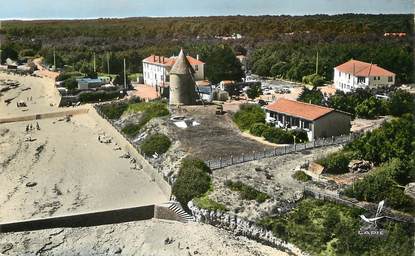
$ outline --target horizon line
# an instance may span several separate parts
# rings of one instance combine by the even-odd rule
[[[121,19],[144,18],[186,18],[209,17],[235,17],[239,16],[244,17],[257,17],[270,16],[274,17],[283,16],[299,17],[304,16],[334,16],[351,14],[358,15],[414,15],[411,12],[407,13],[374,13],[352,12],[341,13],[329,14],[325,13],[305,14],[259,14],[255,15],[241,14],[217,15],[193,15],[171,16],[109,16],[103,17],[105,16],[97,17],[71,17],[59,18],[55,17],[37,18],[24,18],[18,17],[8,18],[4,19],[0,18],[0,21],[58,21],[62,21],[69,20],[67,21],[80,20],[86,20],[109,19]]]

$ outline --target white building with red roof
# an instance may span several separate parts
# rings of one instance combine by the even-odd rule
[[[274,125],[279,128],[296,129],[300,129],[306,131],[310,141],[318,138],[345,135],[350,133],[351,123],[351,116],[347,113],[330,108],[307,103],[281,98],[276,101],[266,106],[266,122]]]
[[[358,88],[370,88],[394,85],[396,75],[392,72],[382,68],[376,65],[377,64],[368,63],[356,60],[351,60],[334,68],[334,84],[336,89],[341,91],[348,92],[352,91]]]
[[[177,57],[173,56],[169,58],[163,56],[151,55],[143,60],[143,72],[144,84],[149,85],[163,87],[168,87],[170,80],[169,72],[175,63]],[[204,74],[204,67],[205,63],[200,60],[198,56],[194,58],[190,56],[185,56],[195,71],[194,75],[194,79],[197,81],[205,79]]]

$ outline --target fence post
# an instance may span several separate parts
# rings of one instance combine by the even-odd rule
[[[233,156],[231,154],[231,163],[233,166]]]
[[[285,144],[284,149],[284,154],[288,153],[287,152],[287,146]]]
[[[245,162],[244,153],[242,153],[242,162]]]
[[[313,148],[317,147],[316,146],[315,140],[313,140]]]
[[[278,155],[277,154],[277,148],[275,146],[274,151],[274,156]]]
[[[332,142],[334,145],[335,140],[334,136],[332,136]]]
[[[296,143],[294,143],[294,152],[296,152]]]
[[[255,160],[255,151],[253,151],[253,160]]]
[[[263,158],[267,157],[266,156],[266,150],[264,148],[263,153]]]

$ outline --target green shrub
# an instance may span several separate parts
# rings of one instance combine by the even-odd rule
[[[279,128],[270,127],[264,131],[262,135],[266,140],[272,143],[281,144],[288,144],[293,143],[293,137],[291,133]]]
[[[221,211],[227,211],[227,209],[224,205],[217,202],[211,199],[206,195],[204,195],[204,196],[193,199],[194,202],[197,207],[204,209],[216,211],[218,210]]]
[[[320,165],[324,166],[326,172],[332,174],[340,174],[347,173],[348,171],[348,165],[352,159],[352,155],[350,152],[344,151],[339,151],[341,152],[336,152],[316,161]]]
[[[138,124],[133,124],[131,123],[126,125],[122,128],[122,132],[123,132],[128,136],[132,137],[136,136],[139,132],[141,128],[142,127]]]
[[[188,202],[194,198],[199,197],[203,195],[208,191],[211,186],[211,177],[209,176],[209,172],[205,171],[205,166],[202,170],[200,167],[200,161],[196,161],[192,165],[189,161],[181,166],[178,174],[177,179],[172,188],[172,192],[176,197],[179,202],[186,208]]]
[[[161,154],[166,153],[170,146],[171,146],[171,142],[169,138],[166,135],[162,134],[155,134],[146,138],[142,144],[141,144],[140,148],[142,152],[143,153],[147,155],[153,155],[154,153]]]
[[[414,163],[405,161],[398,159],[393,159],[377,168],[362,180],[356,182],[344,191],[347,196],[356,198],[357,199],[376,203],[382,200],[386,199],[387,204],[396,209],[402,210],[414,213],[414,200],[404,194],[404,190],[401,186],[413,181],[413,176],[415,169]]]
[[[415,96],[410,93],[406,91],[402,90],[398,89],[400,90],[395,91],[390,97],[388,104],[388,107],[391,115],[398,116],[402,116],[403,114],[410,113],[414,113],[415,111]]]
[[[308,142],[308,139],[307,132],[303,130],[291,130],[290,132],[292,136],[296,136],[296,143],[299,143],[297,142],[303,143]]]
[[[359,215],[363,214],[368,215],[364,210],[358,209],[314,199],[306,198],[299,202],[295,209],[282,216],[274,217],[268,217],[260,220],[260,224],[269,230],[271,230],[275,236],[294,244],[303,250],[313,255],[380,255],[384,256],[389,255],[403,255],[408,256],[413,255],[414,245],[413,240],[414,225],[384,219],[377,224],[388,232],[387,239],[381,239],[368,236],[362,236],[358,234],[359,229],[364,225],[361,221]]]
[[[302,182],[306,182],[312,180],[311,176],[307,175],[304,171],[297,171],[291,176],[295,179]]]
[[[312,74],[310,75],[305,76],[302,78],[302,82],[308,84],[315,86],[323,86],[325,82],[325,78],[323,76],[316,74]]]
[[[104,92],[100,91],[98,92],[92,92],[84,93],[80,94],[80,102],[85,103],[92,103],[96,102],[113,100],[117,98],[122,97],[122,93],[121,95],[120,92],[116,91],[110,92]]]
[[[181,160],[181,168],[183,169],[192,168],[196,168],[201,170],[210,174],[212,173],[211,169],[207,166],[205,162],[199,159],[194,157],[189,156]]]
[[[269,126],[263,123],[254,123],[250,128],[250,133],[256,136],[261,137],[264,131],[268,128],[269,128]]]
[[[239,192],[241,199],[246,200],[255,200],[260,203],[264,202],[265,200],[270,198],[268,194],[259,191],[254,188],[243,183],[241,181],[233,182],[231,180],[227,180],[226,182],[225,180],[225,186],[226,186],[232,190],[235,191]]]
[[[253,124],[258,123],[265,123],[265,113],[261,108],[260,106],[253,104],[242,104],[238,113],[237,111],[233,117],[234,121],[241,130],[246,131],[244,130],[249,130]]]
[[[128,108],[128,104],[123,102],[121,103],[109,104],[101,106],[101,110],[104,114],[104,115],[110,119],[119,119],[127,108]]]

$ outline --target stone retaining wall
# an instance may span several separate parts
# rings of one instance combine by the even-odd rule
[[[275,248],[279,250],[284,251],[290,254],[299,255],[303,255],[307,256],[310,255],[304,252],[294,245],[284,241],[274,236],[271,231],[269,231],[259,226],[253,222],[248,221],[241,218],[234,214],[224,212],[216,211],[212,211],[205,209],[201,209],[196,206],[191,200],[188,204],[188,207],[191,211],[193,216],[196,221],[204,223],[233,232],[234,235],[243,236],[261,243]]]
[[[69,115],[75,115],[88,113],[89,109],[87,108],[75,108],[77,109],[73,109],[61,111],[37,114],[25,115],[13,117],[4,118],[0,118],[0,124],[3,123],[9,123],[16,122],[29,121],[41,119],[52,118],[61,117]]]

